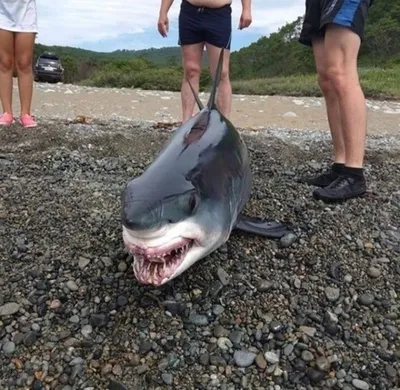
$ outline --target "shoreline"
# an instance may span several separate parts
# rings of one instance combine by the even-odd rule
[[[181,104],[179,92],[160,91],[120,88],[103,88],[87,87],[68,84],[57,84],[35,83],[33,95],[32,112],[39,118],[43,117],[72,120],[79,116],[87,117],[91,120],[108,120],[117,119],[127,121],[150,121],[166,123],[175,123],[180,121],[180,108]],[[243,95],[233,94],[231,119],[236,127],[245,129],[254,130],[269,128],[277,129],[286,128],[296,129],[295,131],[311,130],[329,132],[324,101],[321,97],[302,97],[250,95]],[[397,135],[400,130],[400,101],[374,100],[367,99],[368,113],[368,135],[380,134]],[[18,115],[19,109],[19,98],[17,84],[15,80],[13,95],[14,115]],[[203,92],[199,94],[202,101],[206,101],[208,93]]]

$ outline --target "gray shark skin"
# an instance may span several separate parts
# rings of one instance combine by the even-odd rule
[[[171,139],[141,176],[135,178],[128,182],[121,195],[122,206],[121,217],[124,246],[133,254],[133,270],[138,283],[156,286],[161,286],[180,275],[198,261],[217,249],[228,240],[233,229],[240,230],[270,238],[279,238],[288,233],[286,224],[266,222],[259,219],[244,216],[242,212],[251,194],[252,176],[248,151],[242,138],[231,122],[220,113],[216,106],[215,99],[221,72],[224,50],[222,49],[210,97],[205,108],[190,84],[200,111],[177,129]]]

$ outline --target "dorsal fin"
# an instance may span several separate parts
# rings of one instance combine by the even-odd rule
[[[191,83],[190,84],[190,80],[186,77],[186,79],[189,85],[194,97],[200,111],[205,108],[201,101],[199,97],[194,90],[194,89]]]
[[[213,82],[212,88],[209,99],[207,105],[208,109],[214,109],[216,106],[216,95],[217,89],[221,76],[223,61],[224,52],[224,48],[222,48],[220,54],[219,60],[215,74]]]

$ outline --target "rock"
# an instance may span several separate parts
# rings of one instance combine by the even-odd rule
[[[16,314],[20,309],[20,305],[19,304],[14,302],[11,302],[0,306],[0,317],[8,316]]]
[[[388,377],[392,378],[396,378],[398,374],[397,373],[396,369],[391,365],[390,364],[386,364],[385,367],[385,371],[388,376]]]
[[[78,261],[78,267],[83,270],[84,269],[90,264],[90,259],[84,257],[80,257]]]
[[[287,248],[289,247],[296,241],[297,237],[296,235],[292,233],[288,233],[280,239],[280,244],[282,248]]]
[[[256,356],[255,361],[256,365],[261,369],[263,370],[267,367],[267,363],[262,353],[260,353]]]
[[[375,299],[373,294],[369,293],[365,293],[359,296],[359,300],[360,304],[365,305],[363,306],[368,306],[372,304],[373,303]]]
[[[304,326],[300,326],[299,329],[299,331],[311,337],[314,337],[316,333],[316,328],[312,327]]]
[[[71,280],[69,280],[66,284],[67,287],[70,291],[75,292],[79,289],[79,288],[76,283],[75,281]]]
[[[168,373],[162,373],[161,375],[163,382],[167,385],[172,385],[173,383],[173,378],[172,374]]]
[[[217,340],[217,344],[220,349],[224,350],[228,350],[233,347],[233,345],[230,339],[225,337],[221,337]]]
[[[381,274],[381,272],[379,268],[374,267],[370,267],[367,272],[370,277],[374,278],[378,278]]]
[[[287,112],[281,116],[286,117],[298,117],[296,116],[298,115],[293,112]]]
[[[279,363],[280,360],[278,355],[275,352],[269,351],[264,354],[266,361],[272,364],[275,364]]]
[[[269,281],[261,281],[258,286],[258,291],[261,292],[266,292],[272,289],[273,287],[273,283]]]
[[[205,326],[209,324],[208,319],[205,315],[191,314],[189,318],[190,323],[197,326]]]
[[[36,343],[37,339],[37,337],[36,333],[32,331],[33,332],[28,332],[25,336],[23,342],[25,346],[29,347]]]
[[[12,356],[14,353],[16,349],[16,346],[14,342],[7,341],[9,342],[4,343],[3,347],[3,351],[6,356]]]
[[[333,302],[337,301],[339,299],[340,295],[340,289],[328,286],[328,287],[325,288],[325,294],[328,300],[328,301]]]
[[[301,354],[301,358],[306,362],[310,362],[314,360],[314,357],[312,353],[307,350],[304,350]]]
[[[330,364],[328,360],[323,356],[319,356],[316,360],[316,364],[319,370],[324,371],[329,371],[330,367]]]
[[[275,320],[274,320],[270,322],[269,327],[271,331],[275,333],[281,331],[282,329],[282,324],[279,322]]]
[[[310,368],[307,372],[307,376],[312,384],[315,385],[316,385],[320,382],[325,378],[326,374],[325,372]]]
[[[226,271],[220,267],[219,267],[217,271],[218,277],[223,286],[227,286],[229,284],[230,280],[230,278]]]
[[[294,349],[294,348],[293,344],[289,344],[284,348],[284,352],[285,356],[289,356],[293,353]]]
[[[237,366],[242,367],[248,367],[253,364],[254,361],[257,355],[254,353],[242,350],[238,350],[234,352],[234,360]]]
[[[362,380],[357,379],[353,379],[352,381],[352,385],[357,389],[364,390],[368,390],[370,387],[368,383]]]

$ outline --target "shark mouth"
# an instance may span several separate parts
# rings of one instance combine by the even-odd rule
[[[182,262],[188,252],[193,246],[194,240],[182,238],[179,241],[169,245],[165,245],[158,247],[144,248],[130,244],[128,249],[133,256],[134,260],[133,268],[135,276],[140,283],[150,285],[159,286],[172,277],[179,266]]]

